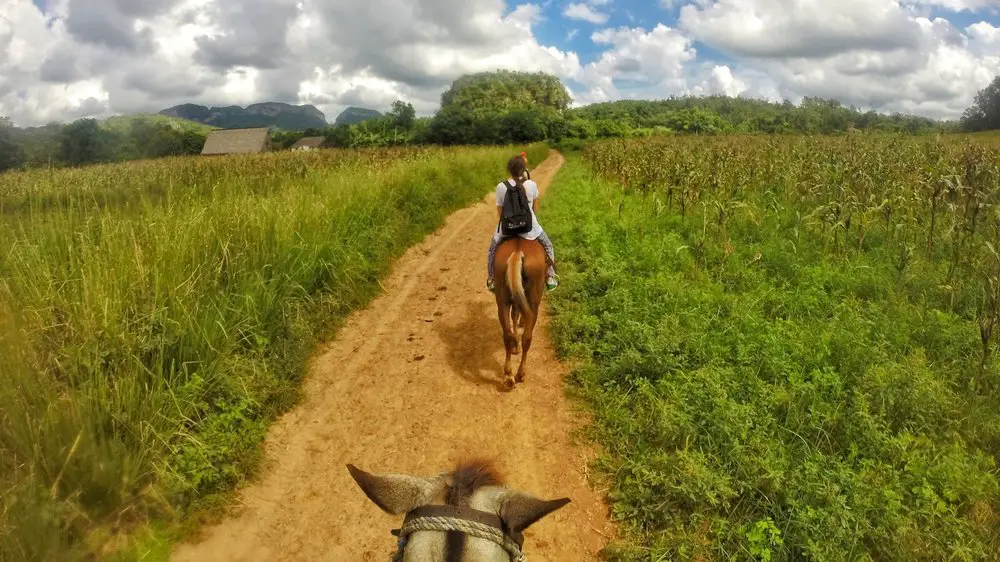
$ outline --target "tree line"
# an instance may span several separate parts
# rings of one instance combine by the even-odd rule
[[[0,172],[10,169],[53,166],[59,167],[200,153],[206,138],[205,130],[182,127],[168,120],[160,121],[146,117],[115,118],[102,122],[92,118],[80,119],[67,124],[51,123],[42,127],[16,128],[8,118],[0,117]]]
[[[662,100],[623,100],[570,108],[571,97],[559,78],[548,74],[502,70],[460,76],[441,97],[441,109],[432,117],[417,118],[412,104],[397,100],[386,115],[354,124],[299,131],[272,131],[272,139],[276,148],[288,148],[305,136],[323,136],[326,146],[352,148],[431,144],[440,145],[463,145],[525,143],[543,140],[572,144],[594,139],[680,134],[764,133],[769,134],[834,134],[858,131],[912,133],[1000,130],[1000,76],[976,95],[975,100],[959,121],[940,121],[913,115],[879,113],[841,104],[838,100],[806,97],[797,105],[787,100],[780,103],[719,95],[673,97]],[[54,124],[28,129],[17,129],[8,119],[0,118],[0,170],[23,167],[71,165],[200,153],[207,131],[149,119],[131,119],[129,126],[107,127],[93,119],[82,119],[66,125]]]
[[[542,73],[500,71],[473,74],[460,77],[441,97],[441,109],[432,117],[415,119],[412,106],[398,100],[388,115],[361,123],[283,135],[281,144],[288,147],[303,136],[326,136],[329,146],[347,147],[386,146],[398,144],[504,144],[547,140],[560,143],[598,139],[675,134],[737,134],[741,133],[790,134],[835,134],[859,131],[915,134],[1000,129],[1000,77],[976,96],[974,104],[959,121],[941,121],[919,116],[899,113],[886,114],[845,105],[834,99],[807,96],[797,105],[788,100],[778,103],[757,99],[735,98],[722,95],[673,97],[662,100],[625,100],[593,104],[578,108],[569,108],[570,96],[558,78]]]

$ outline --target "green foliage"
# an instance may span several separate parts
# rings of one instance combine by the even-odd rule
[[[461,76],[442,96],[442,106],[429,125],[426,141],[444,145],[481,144],[503,144],[515,142],[531,142],[552,138],[564,138],[567,128],[561,113],[571,101],[567,90],[557,77],[543,73],[496,71]]]
[[[125,532],[148,518],[180,522],[223,495],[255,469],[267,423],[297,400],[299,383],[317,339],[329,334],[349,313],[374,297],[392,260],[442,222],[447,213],[479,199],[497,181],[508,156],[522,147],[466,149],[337,150],[216,157],[176,157],[82,168],[7,173],[0,177],[0,238],[5,241],[0,267],[0,560],[90,560],[102,551],[111,532]],[[533,162],[544,159],[546,146],[527,147]]]
[[[560,354],[578,359],[571,383],[595,409],[594,434],[606,452],[598,464],[611,480],[612,513],[623,525],[625,540],[608,550],[615,560],[996,560],[1000,554],[1000,489],[996,461],[1000,445],[1000,368],[990,327],[997,317],[998,222],[999,144],[986,138],[974,144],[951,138],[853,137],[835,138],[688,137],[590,143],[584,149],[587,167],[574,155],[557,178],[543,219],[559,253],[563,285],[551,298],[553,335]]]
[[[566,88],[557,77],[541,72],[528,72],[500,70],[463,75],[454,81],[450,88],[442,94],[441,103],[442,109],[451,108],[464,110],[476,117],[504,114],[510,111],[542,106],[558,110],[566,109],[572,100]]]
[[[996,130],[1000,129],[1000,75],[997,75],[989,85],[979,91],[975,97],[974,104],[967,109],[963,114],[961,122],[964,130],[969,131],[975,131]]]
[[[594,104],[568,110],[568,101],[560,96],[567,91],[556,77],[540,73],[519,73],[503,71],[462,76],[442,97],[442,107],[431,122],[426,141],[446,145],[524,142],[546,139],[558,143],[568,139],[593,140],[598,139],[661,136],[673,134],[791,133],[828,134],[862,131],[920,133],[945,131],[947,124],[920,117],[897,114],[885,115],[843,106],[835,100],[807,97],[798,105],[723,96],[683,97],[657,101],[629,100]]]
[[[156,114],[133,114],[129,115],[112,116],[100,122],[102,128],[120,135],[128,135],[136,126],[146,126],[151,127],[164,126],[181,133],[194,132],[204,138],[212,130],[216,127],[185,119]]]
[[[100,162],[112,161],[114,145],[117,139],[114,133],[100,129],[98,121],[94,119],[81,119],[68,125],[62,130],[60,138],[60,150],[59,155],[62,161],[72,166]]]
[[[407,131],[412,129],[415,122],[416,114],[412,104],[398,100],[392,103],[392,107],[388,115],[394,128]]]
[[[17,144],[12,133],[13,127],[9,119],[4,117],[0,117],[0,172],[23,165],[25,158],[24,149],[18,144]]]
[[[114,116],[103,121],[85,118],[66,125],[52,124],[42,127],[21,129],[13,127],[0,128],[0,144],[7,138],[11,144],[6,150],[0,150],[0,160],[7,159],[29,168],[73,166],[106,162],[200,153],[210,127],[182,119],[156,115]],[[0,161],[0,173],[5,169]]]
[[[375,148],[419,144],[423,143],[429,119],[417,119],[412,105],[397,99],[393,104],[391,111],[384,116],[376,111],[370,114],[364,111],[351,113],[345,110],[346,117],[333,126],[319,129],[310,129],[300,132],[285,132],[277,131],[272,134],[272,141],[282,148],[288,148],[303,137],[324,136],[328,145],[343,148]]]
[[[614,134],[592,134],[582,138],[631,136],[635,130],[657,127],[665,127],[678,132],[701,133],[788,133],[828,134],[845,132],[851,129],[886,132],[905,132],[912,133],[940,130],[943,124],[927,118],[897,114],[884,115],[871,111],[862,113],[859,109],[845,107],[835,100],[806,97],[798,107],[789,102],[777,103],[760,100],[717,95],[700,97],[688,96],[655,101],[633,100],[599,103],[568,110],[565,118],[572,120],[577,119],[593,123],[616,123],[619,131]]]

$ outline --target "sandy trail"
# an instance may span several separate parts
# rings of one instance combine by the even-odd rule
[[[220,523],[204,530],[199,542],[176,546],[173,561],[268,560],[386,561],[396,546],[390,530],[398,527],[402,519],[382,513],[359,489],[344,466],[351,462],[366,470],[432,475],[451,468],[457,460],[471,456],[493,458],[511,486],[547,498],[570,497],[573,501],[526,531],[525,553],[532,562],[598,561],[597,553],[615,533],[602,497],[587,483],[586,466],[595,454],[569,437],[583,419],[567,403],[561,382],[566,370],[555,358],[547,333],[547,318],[543,311],[529,355],[528,380],[510,393],[501,391],[503,345],[493,297],[485,288],[485,250],[497,216],[491,194],[478,203],[451,215],[444,226],[399,258],[384,285],[385,291],[366,308],[353,314],[331,342],[317,356],[305,381],[303,402],[272,425],[265,447],[268,464],[259,479],[240,491],[237,507]],[[555,151],[531,173],[543,193],[564,159]],[[544,199],[539,212],[544,226]]]

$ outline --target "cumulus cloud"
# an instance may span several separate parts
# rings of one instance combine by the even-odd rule
[[[572,3],[567,6],[563,12],[564,16],[571,19],[586,21],[595,24],[605,24],[609,19],[609,15],[599,11],[584,3]]]
[[[734,57],[739,63],[737,71],[753,71],[766,76],[783,98],[796,99],[806,95],[837,98],[844,103],[886,111],[900,111],[947,118],[957,117],[1000,67],[1000,58],[995,27],[984,22],[960,30],[945,18],[931,18],[894,0],[842,0],[834,5],[815,0],[707,0],[681,7],[679,25],[695,38]]]
[[[892,51],[898,49],[917,49],[921,38],[920,26],[893,0],[840,0],[834,5],[823,0],[798,0],[791,2],[779,0],[720,0],[686,5],[680,9],[680,25],[704,42],[737,55],[757,57],[785,57],[820,58],[848,50]]]
[[[938,8],[955,12],[987,12],[997,14],[1000,7],[996,0],[904,0],[902,4],[916,6],[924,6]]]
[[[723,94],[797,100],[806,95],[838,98],[844,103],[886,111],[904,111],[942,117],[957,117],[1000,68],[1000,29],[987,20],[961,27],[933,14],[994,8],[997,0],[767,0],[660,0],[662,18],[675,13],[677,22],[636,26],[606,27],[617,4],[609,0],[511,3],[501,0],[252,0],[243,3],[217,0],[46,0],[44,13],[32,0],[5,0],[0,3],[0,112],[24,126],[88,116],[155,111],[183,102],[222,105],[274,101],[315,104],[332,119],[348,104],[384,109],[397,98],[412,102],[421,115],[436,111],[441,94],[455,78],[466,73],[499,69],[540,70],[559,76],[571,86],[575,104],[626,98],[658,98],[688,94]],[[539,24],[551,19],[567,24],[551,43],[538,39]],[[576,29],[579,20],[598,26],[586,43]],[[570,40],[588,52],[579,54],[558,44]],[[711,57],[714,50],[728,55],[724,62]]]

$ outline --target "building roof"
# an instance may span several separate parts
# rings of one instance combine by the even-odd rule
[[[321,136],[315,137],[305,137],[299,140],[290,147],[294,149],[302,147],[316,148],[320,147],[325,141],[325,137]]]
[[[201,154],[225,154],[262,152],[268,149],[269,133],[267,128],[244,128],[240,129],[224,129],[210,131],[207,137]]]

